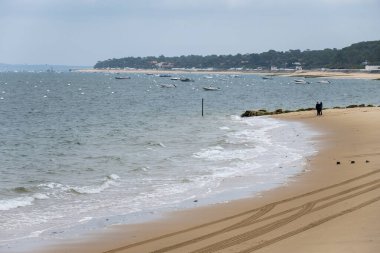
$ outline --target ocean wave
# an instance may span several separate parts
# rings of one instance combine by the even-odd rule
[[[40,193],[35,193],[34,195],[33,193],[33,198],[40,200],[49,199],[49,198],[46,194]]]
[[[114,185],[115,184],[110,181],[107,181],[105,182],[99,186],[91,186],[73,187],[72,186],[71,191],[76,193],[83,194],[96,194],[101,192],[108,188],[112,185]]]
[[[41,200],[50,198],[46,195],[41,193],[36,193],[35,195],[29,196],[20,197],[4,200],[0,200],[0,211],[5,211],[21,207],[29,206],[32,205],[35,200]]]
[[[245,160],[249,160],[267,151],[268,150],[264,147],[258,146],[251,148],[241,149],[224,149],[223,147],[219,146],[216,146],[204,149],[203,149],[199,152],[193,154],[193,158],[204,159],[210,161],[226,161],[239,160],[243,161]]]
[[[121,177],[115,174],[110,174],[104,178],[103,182],[99,185],[80,186],[66,185],[58,183],[50,182],[52,183],[42,184],[38,186],[40,187],[49,189],[53,189],[64,192],[71,192],[77,194],[97,194],[102,192],[112,186],[117,185],[117,180]]]
[[[15,198],[6,200],[0,200],[0,211],[5,211],[20,207],[29,206],[27,205],[32,205],[32,203],[34,200],[34,198],[32,197],[17,197],[19,198]]]
[[[112,175],[108,175],[107,178],[108,179],[112,180],[116,180],[121,179],[119,178],[121,177],[116,174],[110,174]]]
[[[147,166],[144,167],[141,167],[135,168],[130,171],[134,172],[146,172],[151,168]]]

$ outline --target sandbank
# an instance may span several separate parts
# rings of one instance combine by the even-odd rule
[[[88,238],[50,248],[42,252],[79,252],[83,253],[108,252],[118,253],[135,252],[141,253],[148,252],[242,252],[279,253],[330,252],[339,253],[356,252],[367,253],[380,252],[380,127],[380,107],[368,108],[338,109],[324,110],[322,117],[317,117],[313,111],[289,113],[274,116],[284,120],[300,121],[320,131],[320,150],[318,154],[309,158],[304,172],[294,177],[290,184],[263,193],[261,197],[255,197],[168,214],[161,220],[144,224],[124,226],[115,226],[105,233],[92,235]]]

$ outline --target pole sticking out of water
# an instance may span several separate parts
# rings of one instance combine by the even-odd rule
[[[204,115],[204,100],[202,97],[202,118]]]

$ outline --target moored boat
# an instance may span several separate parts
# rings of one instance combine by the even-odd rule
[[[321,80],[316,83],[328,84],[332,83],[328,80]]]
[[[189,78],[180,78],[180,81],[185,82],[194,82],[194,80]]]
[[[218,91],[221,89],[218,87],[208,86],[210,87],[203,87],[204,90],[209,91]]]
[[[162,77],[171,77],[171,75],[169,74],[160,74],[157,76]]]
[[[309,82],[308,82],[303,79],[297,79],[293,81],[297,84],[309,84]]]
[[[131,79],[131,77],[127,76],[122,76],[124,77],[120,76],[117,76],[114,78],[119,80],[126,79]]]
[[[178,87],[174,84],[161,84],[161,87],[164,88],[175,88]]]

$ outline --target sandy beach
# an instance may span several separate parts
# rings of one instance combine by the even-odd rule
[[[161,220],[144,224],[114,227],[105,233],[92,235],[88,238],[53,247],[43,252],[106,252],[113,253],[140,252],[252,252],[269,253],[292,252],[362,252],[380,252],[380,221],[378,217],[380,210],[380,126],[380,108],[376,107],[370,108],[363,108],[324,110],[322,117],[317,117],[314,111],[290,113],[275,116],[284,120],[293,120],[300,121],[320,131],[320,151],[316,156],[310,157],[303,173],[293,178],[292,183],[264,193],[260,197],[256,197],[168,214]]]

